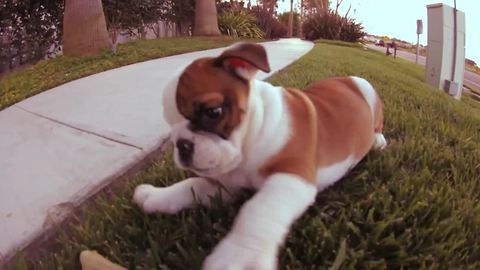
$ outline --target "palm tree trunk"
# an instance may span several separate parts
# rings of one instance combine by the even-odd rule
[[[108,34],[101,0],[65,0],[65,5],[63,31],[63,52],[65,55],[82,56],[97,54],[100,50],[106,48],[111,49],[111,41]]]
[[[291,38],[293,35],[293,0],[290,0],[290,11],[288,21],[288,28],[287,37]]]
[[[218,27],[217,16],[217,12],[216,7],[215,0],[196,0],[195,11],[195,15],[194,36],[217,36],[221,34]]]

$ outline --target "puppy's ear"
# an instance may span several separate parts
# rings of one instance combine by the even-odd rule
[[[169,125],[172,126],[175,124],[180,122],[185,119],[179,111],[177,105],[176,99],[179,76],[176,76],[168,83],[163,91],[162,97],[163,109],[163,114],[164,118]]]
[[[225,50],[220,56],[215,59],[215,63],[222,66],[226,69],[233,72],[237,75],[247,80],[252,80],[258,70],[266,72],[270,72],[270,67],[268,61],[267,54],[265,49],[262,45],[251,43],[240,43],[235,45],[229,49]]]

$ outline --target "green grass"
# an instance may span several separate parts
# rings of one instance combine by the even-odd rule
[[[141,40],[125,44],[120,44],[117,48],[117,53],[114,54],[110,51],[105,51],[96,56],[88,57],[72,57],[62,56],[49,60],[40,61],[40,62],[31,67],[8,76],[0,80],[0,110],[24,99],[59,85],[73,80],[103,71],[130,64],[157,58],[188,52],[226,46],[238,40],[224,37],[218,38],[186,38],[166,38],[150,40]]]
[[[313,42],[315,43],[319,43],[323,44],[340,46],[356,48],[363,48],[363,45],[360,43],[348,42],[337,40],[319,39],[318,39]]]
[[[405,61],[389,58],[377,52],[355,48],[318,43],[310,53],[269,80],[275,84],[302,87],[318,79],[329,76],[354,75],[365,77],[376,87],[383,98],[386,106],[385,134],[390,144],[386,152],[369,154],[348,176],[333,187],[318,195],[316,202],[293,227],[280,256],[280,269],[389,269],[480,269],[480,108],[469,102],[457,101],[423,83],[423,69]],[[62,246],[54,252],[45,251],[41,259],[34,261],[35,269],[78,269],[77,255],[83,249],[94,249],[114,261],[132,269],[198,269],[203,259],[228,231],[242,202],[252,194],[247,192],[235,205],[222,204],[217,198],[212,209],[200,207],[171,216],[159,214],[146,215],[130,202],[134,186],[142,182],[165,186],[186,177],[185,173],[175,170],[170,158],[165,158],[127,184],[124,189],[98,199],[96,208],[86,208],[69,230],[56,240]],[[19,259],[18,270],[24,260]]]

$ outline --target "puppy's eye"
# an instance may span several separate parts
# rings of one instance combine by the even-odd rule
[[[223,111],[222,107],[216,107],[214,108],[206,108],[204,111],[204,115],[208,117],[208,118],[212,120],[216,120],[220,118],[222,116],[223,112]]]

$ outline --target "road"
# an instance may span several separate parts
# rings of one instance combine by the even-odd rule
[[[467,70],[465,70],[464,75],[464,84],[470,85],[476,87],[474,88],[480,89],[480,75],[474,73]],[[409,52],[398,50],[397,51],[397,56],[403,58],[412,62],[415,62],[415,58],[416,58],[415,54]],[[386,47],[379,47],[369,43],[368,48],[383,52],[385,53],[386,49]],[[426,64],[426,57],[422,56],[419,56],[419,64],[424,65]]]

